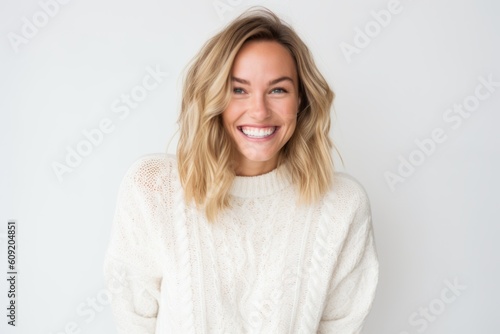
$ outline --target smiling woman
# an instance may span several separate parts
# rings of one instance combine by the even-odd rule
[[[155,154],[142,157],[131,166],[121,183],[111,239],[105,261],[105,272],[110,287],[116,274],[122,276],[123,288],[111,298],[119,333],[360,333],[373,301],[378,281],[378,265],[368,197],[363,187],[350,175],[334,171],[331,153],[334,147],[329,137],[330,115],[333,93],[315,65],[309,50],[293,29],[268,10],[255,8],[244,13],[206,43],[190,65],[185,78],[179,122],[180,138],[176,155]]]
[[[277,165],[278,153],[291,137],[295,129],[300,99],[298,95],[298,83],[296,67],[292,56],[287,49],[277,42],[264,40],[248,42],[241,48],[234,61],[231,78],[234,95],[229,104],[222,114],[222,118],[225,129],[235,144],[236,150],[237,175],[251,176],[263,174],[272,171]]]

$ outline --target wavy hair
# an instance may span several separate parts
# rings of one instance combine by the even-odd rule
[[[331,152],[334,146],[329,136],[330,124],[330,111],[334,95],[328,84],[316,66],[308,48],[293,29],[267,8],[257,7],[247,11],[234,20],[220,32],[208,40],[191,62],[183,83],[181,110],[178,120],[180,136],[177,148],[178,169],[181,183],[184,190],[186,202],[194,201],[197,206],[204,208],[208,221],[214,222],[218,214],[229,205],[229,191],[235,176],[232,140],[223,127],[221,114],[229,104],[231,97],[231,72],[233,63],[238,52],[244,43],[251,40],[276,41],[288,49],[296,64],[299,83],[299,92],[300,102],[296,128],[292,136],[279,152],[278,167],[286,162],[293,182],[299,191],[298,203],[311,203],[320,199],[333,183],[333,161]]]

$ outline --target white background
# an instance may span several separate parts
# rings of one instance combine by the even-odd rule
[[[0,0],[0,133],[1,143],[0,224],[1,269],[6,272],[6,223],[10,218],[18,221],[18,326],[13,330],[6,325],[6,279],[0,283],[0,333],[74,333],[64,327],[78,326],[80,333],[115,333],[109,305],[100,303],[105,292],[102,265],[109,235],[119,183],[129,165],[141,155],[164,151],[175,152],[182,70],[207,39],[250,5],[266,5],[292,24],[311,49],[318,64],[336,94],[332,134],[345,162],[336,166],[358,178],[370,195],[381,271],[378,292],[364,332],[377,334],[450,333],[497,333],[499,324],[500,245],[499,241],[500,138],[498,134],[500,87],[496,87],[461,124],[443,120],[448,108],[472,100],[480,76],[500,83],[500,4],[492,0],[401,1],[389,24],[371,32],[371,42],[349,58],[341,51],[342,42],[355,46],[356,29],[374,28],[372,11],[387,9],[389,0],[325,1],[276,0],[272,1],[222,0],[226,11],[217,13],[213,0],[180,1],[172,2],[153,0],[73,1],[63,5],[36,33],[16,47],[11,41],[13,33],[21,37],[25,16],[31,23],[42,10],[38,1]],[[82,131],[94,129],[107,117],[114,127],[81,163],[59,181],[53,169],[54,162],[64,164],[67,153],[85,140]],[[170,74],[123,120],[112,109],[112,104],[141,84],[147,69],[157,67]],[[411,155],[419,165],[391,189],[384,175],[388,172],[397,173],[401,157],[408,160]],[[436,127],[447,137],[425,156],[419,153],[415,141],[428,139]],[[463,288],[456,293],[444,290],[455,281]],[[424,308],[430,309],[428,318],[423,317]],[[93,298],[97,300],[94,310],[90,305]],[[450,302],[443,303],[442,291]]]

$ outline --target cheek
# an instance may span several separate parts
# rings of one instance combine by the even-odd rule
[[[292,101],[280,105],[278,109],[280,114],[281,118],[287,122],[291,122],[296,121],[298,106],[294,101]]]
[[[289,131],[290,131],[289,135],[289,139],[295,131],[297,123],[295,118],[294,120],[290,122],[289,127]]]
[[[294,101],[293,101],[289,103],[289,104],[283,111],[282,118],[286,124],[288,128],[288,136],[291,137],[291,136],[295,130],[297,123],[297,118],[298,104]]]
[[[223,128],[225,132],[225,134],[230,137],[228,138],[236,139],[236,135],[235,131],[236,129],[234,126],[238,118],[238,116],[235,110],[228,107],[221,115]]]
[[[235,114],[231,106],[227,106],[229,107],[225,109],[221,115],[223,124],[225,128],[228,128],[235,118],[234,115]]]

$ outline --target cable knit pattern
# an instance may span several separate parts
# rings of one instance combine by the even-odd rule
[[[120,187],[110,241],[104,264],[104,271],[109,290],[112,294],[112,308],[119,333],[137,334],[164,333],[221,333],[225,334],[256,333],[326,333],[345,334],[360,333],[365,319],[371,308],[378,281],[378,264],[371,219],[369,200],[363,187],[348,174],[336,172],[331,190],[315,205],[296,205],[297,191],[285,164],[266,174],[250,177],[236,176],[230,191],[230,204],[214,224],[208,223],[203,212],[191,204],[186,205],[177,170],[175,155],[153,154],[138,159],[128,170]]]

